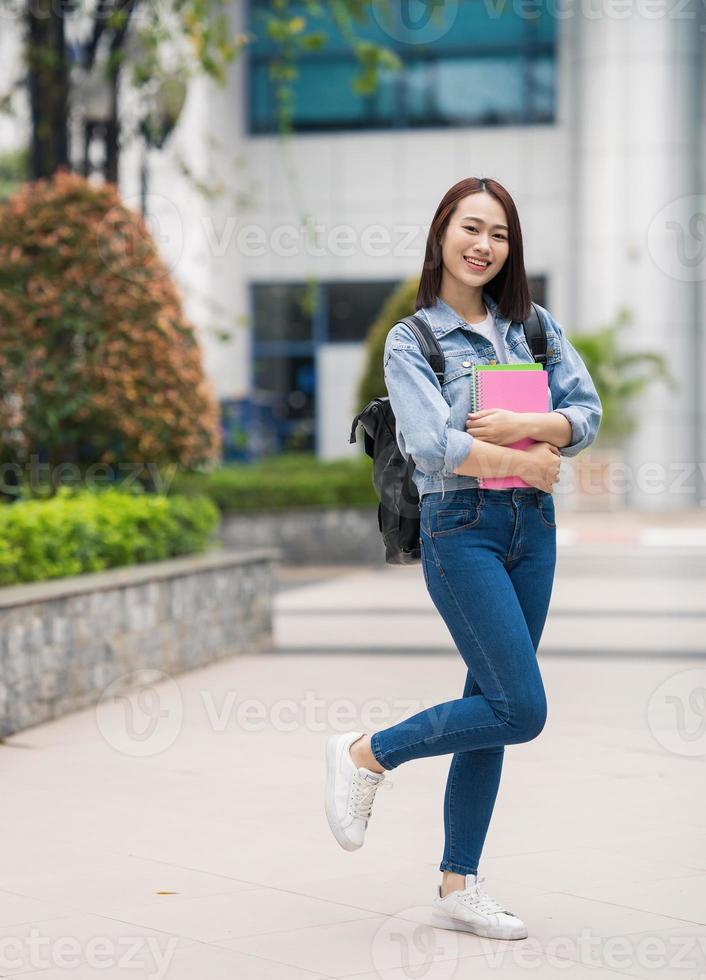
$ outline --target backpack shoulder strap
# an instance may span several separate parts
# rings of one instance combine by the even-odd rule
[[[546,368],[547,360],[547,339],[545,326],[541,319],[536,305],[533,302],[531,312],[526,322],[522,324],[527,342],[535,362],[541,363],[544,368]]]
[[[434,334],[424,318],[415,315],[402,318],[399,322],[403,322],[413,331],[419,342],[423,354],[430,364],[441,386],[444,380],[445,358],[443,352]],[[415,503],[416,497],[410,495],[413,487],[412,474],[416,467],[413,457],[409,454],[401,492],[404,500],[408,503]]]
[[[415,334],[418,340],[423,354],[430,364],[441,385],[444,379],[445,358],[436,338],[425,319],[417,315],[411,315],[398,321],[406,324]]]
[[[421,316],[412,315],[396,321],[405,323],[414,333],[420,345],[423,354],[430,364],[440,384],[443,384],[444,374],[445,358],[436,338],[427,323]],[[356,431],[362,412],[353,419],[349,441],[352,444],[356,442]]]

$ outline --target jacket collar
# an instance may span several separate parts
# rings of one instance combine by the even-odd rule
[[[459,314],[442,299],[437,296],[434,305],[424,308],[428,320],[433,332],[436,337],[441,337],[459,327],[472,332],[474,328],[461,318]],[[497,302],[487,291],[483,291],[482,295],[487,308],[493,316],[500,335],[504,341],[510,323],[510,319],[499,315]]]

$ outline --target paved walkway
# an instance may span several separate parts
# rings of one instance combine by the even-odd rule
[[[420,568],[282,569],[277,600],[276,652],[228,660],[168,679],[123,703],[111,702],[17,734],[0,745],[0,976],[66,980],[145,978],[176,980],[444,980],[487,977],[706,978],[706,829],[704,825],[706,560],[695,546],[633,549],[561,546],[554,596],[540,655],[550,715],[539,739],[507,748],[501,788],[480,869],[489,891],[528,922],[530,938],[514,942],[490,941],[426,925],[443,845],[442,801],[449,756],[417,760],[390,773],[393,791],[379,791],[365,846],[356,853],[343,852],[331,836],[323,810],[323,751],[329,731],[386,725],[423,706],[460,696],[465,670],[426,593]]]

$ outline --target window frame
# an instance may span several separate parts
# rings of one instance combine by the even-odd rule
[[[381,89],[361,97],[368,111],[357,120],[343,119],[305,123],[298,122],[295,113],[292,120],[292,131],[296,136],[320,135],[324,133],[398,130],[409,131],[531,125],[555,125],[557,117],[557,40],[556,25],[551,39],[538,38],[532,34],[532,18],[525,18],[525,34],[520,43],[510,42],[467,44],[462,48],[441,43],[412,45],[390,38],[386,43],[402,60],[403,68],[392,76],[392,102],[395,107],[392,118],[376,113]],[[448,60],[469,60],[504,57],[518,58],[524,83],[522,87],[523,97],[515,118],[477,121],[427,116],[417,120],[411,117],[409,92],[405,85],[405,70],[426,63],[433,65]],[[245,116],[248,135],[255,138],[276,135],[277,131],[271,85],[268,90],[269,116],[267,122],[260,124],[255,120],[253,85],[256,70],[261,68],[265,71],[271,55],[266,52],[254,52],[249,46],[245,52]],[[552,58],[553,74],[551,110],[543,114],[533,97],[532,66],[547,57]],[[351,51],[343,53],[324,50],[304,53],[301,57],[308,64],[331,62],[357,67],[357,60]],[[253,30],[255,0],[247,0],[247,30]],[[427,101],[434,103],[435,91],[429,91]]]

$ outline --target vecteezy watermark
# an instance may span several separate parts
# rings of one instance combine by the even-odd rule
[[[274,223],[239,219],[236,215],[221,212],[216,216],[206,213],[191,218],[194,227],[200,227],[202,248],[210,259],[259,259],[267,257],[285,260],[302,257],[343,259],[357,257],[374,259],[387,258],[422,262],[425,256],[428,227],[422,224],[374,221],[369,223],[340,222],[332,224],[317,220]],[[114,208],[102,221],[97,233],[97,246],[103,261],[113,274],[131,281],[144,281],[174,270],[183,252],[183,223],[175,203],[157,195],[151,195],[150,200],[157,202],[147,216],[145,227],[136,221],[120,222],[120,234],[116,234],[116,222],[120,221],[120,209]],[[651,219],[646,236],[646,247],[653,262],[667,275],[684,282],[702,281],[706,276],[706,195],[687,195],[668,203]],[[159,244],[161,263],[150,265],[144,260],[153,253],[153,240]]]
[[[458,0],[398,0],[392,4],[387,0],[372,0],[370,6],[373,17],[383,32],[396,41],[411,44],[429,44],[442,38],[452,29],[456,21],[459,7]]]
[[[412,716],[421,711],[427,712],[423,723],[430,728],[428,739],[443,735],[450,708],[431,699],[403,698],[385,699],[368,699],[359,705],[349,698],[326,699],[318,696],[314,690],[307,690],[301,699],[280,698],[269,701],[259,697],[241,696],[237,690],[226,690],[217,698],[210,690],[202,689],[198,699],[206,729],[219,734],[230,729],[252,733],[272,731],[289,733],[300,730],[323,733],[332,731],[345,732],[361,726],[367,730],[388,726],[404,719],[412,727],[415,723]],[[96,706],[97,725],[104,738],[113,748],[128,755],[142,757],[159,754],[172,745],[180,734],[183,718],[183,704],[178,680],[160,670],[149,668],[127,672],[117,677],[104,689]]]
[[[607,464],[599,458],[593,459],[590,448],[582,459],[580,471],[572,466],[561,465],[561,480],[552,491],[558,496],[566,496],[578,490],[584,495],[613,496],[620,498],[629,492],[636,491],[652,496],[669,495],[692,497],[703,491],[703,485],[706,481],[706,462],[684,462],[673,460],[666,464],[656,461],[647,461],[634,466],[623,460],[612,460]],[[702,500],[702,505],[706,505],[706,500]]]
[[[277,698],[270,700],[230,689],[215,694],[207,689],[201,689],[193,708],[204,713],[198,722],[213,733],[232,731],[254,733],[268,731],[291,733],[302,730],[315,733],[342,732],[358,729],[372,731],[404,721],[410,730],[416,728],[430,746],[445,734],[451,702],[436,702],[434,698],[367,699],[360,703],[345,697],[330,699],[319,696],[314,689],[306,690],[301,698]],[[106,741],[119,752],[140,757],[158,754],[171,746],[181,731],[183,716],[182,699],[178,680],[156,668],[128,672],[113,680],[103,691],[96,708],[98,727]],[[706,667],[679,672],[667,679],[653,692],[648,707],[648,724],[655,738],[669,750],[688,755],[706,755]]]
[[[562,21],[575,17],[589,21],[641,19],[652,21],[664,19],[698,21],[698,12],[688,0],[479,0],[473,6],[476,19],[472,24],[475,29],[494,24],[501,30],[505,21],[512,17],[531,23],[540,19]],[[387,0],[372,0],[371,9],[374,19],[385,34],[396,41],[410,45],[427,45],[447,37],[453,29],[467,41],[472,40],[472,27],[466,22],[458,23],[459,0],[400,0],[392,4]],[[705,25],[699,23],[700,31]]]
[[[607,937],[595,934],[589,927],[583,927],[577,935],[559,935],[543,941],[531,936],[524,940],[513,942],[512,947],[500,946],[494,941],[481,937],[479,941],[484,954],[485,965],[502,970],[509,956],[515,965],[531,970],[545,964],[558,970],[575,968],[578,962],[585,967],[619,970],[639,969],[655,971],[655,978],[664,970],[685,970],[684,976],[696,977],[695,970],[703,970],[705,964],[706,938],[697,936],[617,935]]]
[[[183,719],[183,705],[180,687],[172,677],[161,670],[149,668],[128,672],[114,679],[103,691],[95,708],[97,726],[107,743],[123,754],[135,757],[144,757],[159,754],[172,746],[181,731]]]
[[[649,255],[657,267],[669,277],[682,282],[696,282],[706,280],[706,194],[691,194],[676,198],[664,206],[652,219],[647,229],[647,247]]]
[[[273,225],[251,222],[239,222],[234,215],[219,216],[218,227],[212,216],[202,216],[201,222],[209,253],[212,257],[222,258],[231,252],[239,257],[260,258],[269,255],[281,258],[289,258],[298,256],[347,258],[359,255],[373,258],[388,257],[420,259],[424,255],[427,230],[420,224],[386,224],[376,223],[362,226],[340,223],[330,226],[322,222],[284,223]]]
[[[5,494],[19,496],[25,488],[35,493],[46,487],[57,488],[62,485],[85,489],[97,489],[102,487],[117,486],[122,490],[128,490],[137,486],[141,477],[148,477],[152,486],[160,493],[166,493],[178,469],[178,464],[159,465],[153,462],[137,461],[119,461],[115,464],[93,463],[83,468],[72,462],[62,462],[55,465],[40,460],[37,454],[33,454],[23,463],[0,463],[0,491]]]
[[[337,698],[330,701],[317,696],[313,690],[306,691],[302,699],[277,699],[269,703],[260,698],[249,697],[239,700],[237,691],[229,690],[217,705],[211,691],[201,691],[201,700],[210,725],[214,731],[224,731],[234,723],[239,730],[253,732],[268,730],[290,732],[302,729],[311,732],[339,731],[344,733],[361,724],[364,728],[386,727],[404,719],[412,730],[415,723],[409,720],[413,715],[421,711],[429,712],[425,719],[432,729],[431,737],[444,734],[446,721],[452,706],[436,703],[433,699],[395,698],[388,701],[381,699],[367,699],[360,706],[348,698]]]
[[[480,21],[498,22],[512,14],[529,22],[544,17],[560,20],[579,16],[589,20],[605,19],[620,20],[638,17],[651,21],[663,19],[694,21],[698,15],[696,5],[687,0],[478,0],[472,5],[482,12],[478,14]],[[454,27],[459,33],[458,15],[461,0],[371,0],[371,13],[380,29],[394,40],[412,45],[427,44],[445,37]],[[137,27],[152,25],[156,22],[169,26],[173,18],[173,7],[165,0],[153,0],[144,11],[139,4],[130,20]],[[0,19],[21,20],[26,11],[26,0],[4,0],[0,4]],[[67,0],[47,0],[34,12],[37,19],[67,14]],[[91,21],[99,23],[114,16],[113,5],[96,5],[90,11]],[[322,21],[312,18],[312,26],[325,26]],[[466,27],[463,40],[468,41],[469,33]]]
[[[398,914],[387,918],[373,936],[370,942],[371,959],[376,973],[381,979],[407,977],[411,980],[450,980],[455,975],[460,954],[458,934],[454,931],[435,928],[423,920],[429,916],[429,906],[409,908]]]
[[[539,939],[533,936],[501,945],[495,940],[480,936],[473,937],[483,954],[483,967],[497,970],[500,977],[509,964],[531,971],[543,966],[568,971],[580,964],[588,968],[654,970],[655,978],[664,970],[685,970],[685,977],[701,977],[706,964],[706,936],[684,935],[617,935],[605,937],[584,926],[577,935],[569,934]],[[448,927],[428,924],[430,917],[429,906],[405,909],[386,919],[370,941],[371,958],[379,978],[404,976],[421,980],[445,980],[455,975],[461,950],[451,920]]]
[[[93,936],[84,941],[72,935],[50,936],[43,934],[39,928],[33,926],[21,936],[3,935],[0,939],[0,970],[10,972],[56,969],[75,970],[84,966],[97,971],[97,975],[108,969],[125,970],[128,977],[131,971],[140,971],[139,976],[148,980],[161,980],[165,977],[179,943],[178,937],[171,936],[164,939],[154,936]]]
[[[678,672],[665,679],[652,693],[647,704],[647,724],[652,735],[662,747],[675,754],[692,757],[706,756],[706,667],[695,667]]]
[[[96,246],[103,262],[112,274],[128,281],[141,283],[163,278],[175,270],[181,256],[184,244],[184,229],[180,211],[175,202],[162,195],[150,194],[146,196],[144,223],[136,216],[125,217],[125,208],[139,212],[141,201],[136,195],[123,198],[121,204],[110,209],[99,224],[96,233]]]

